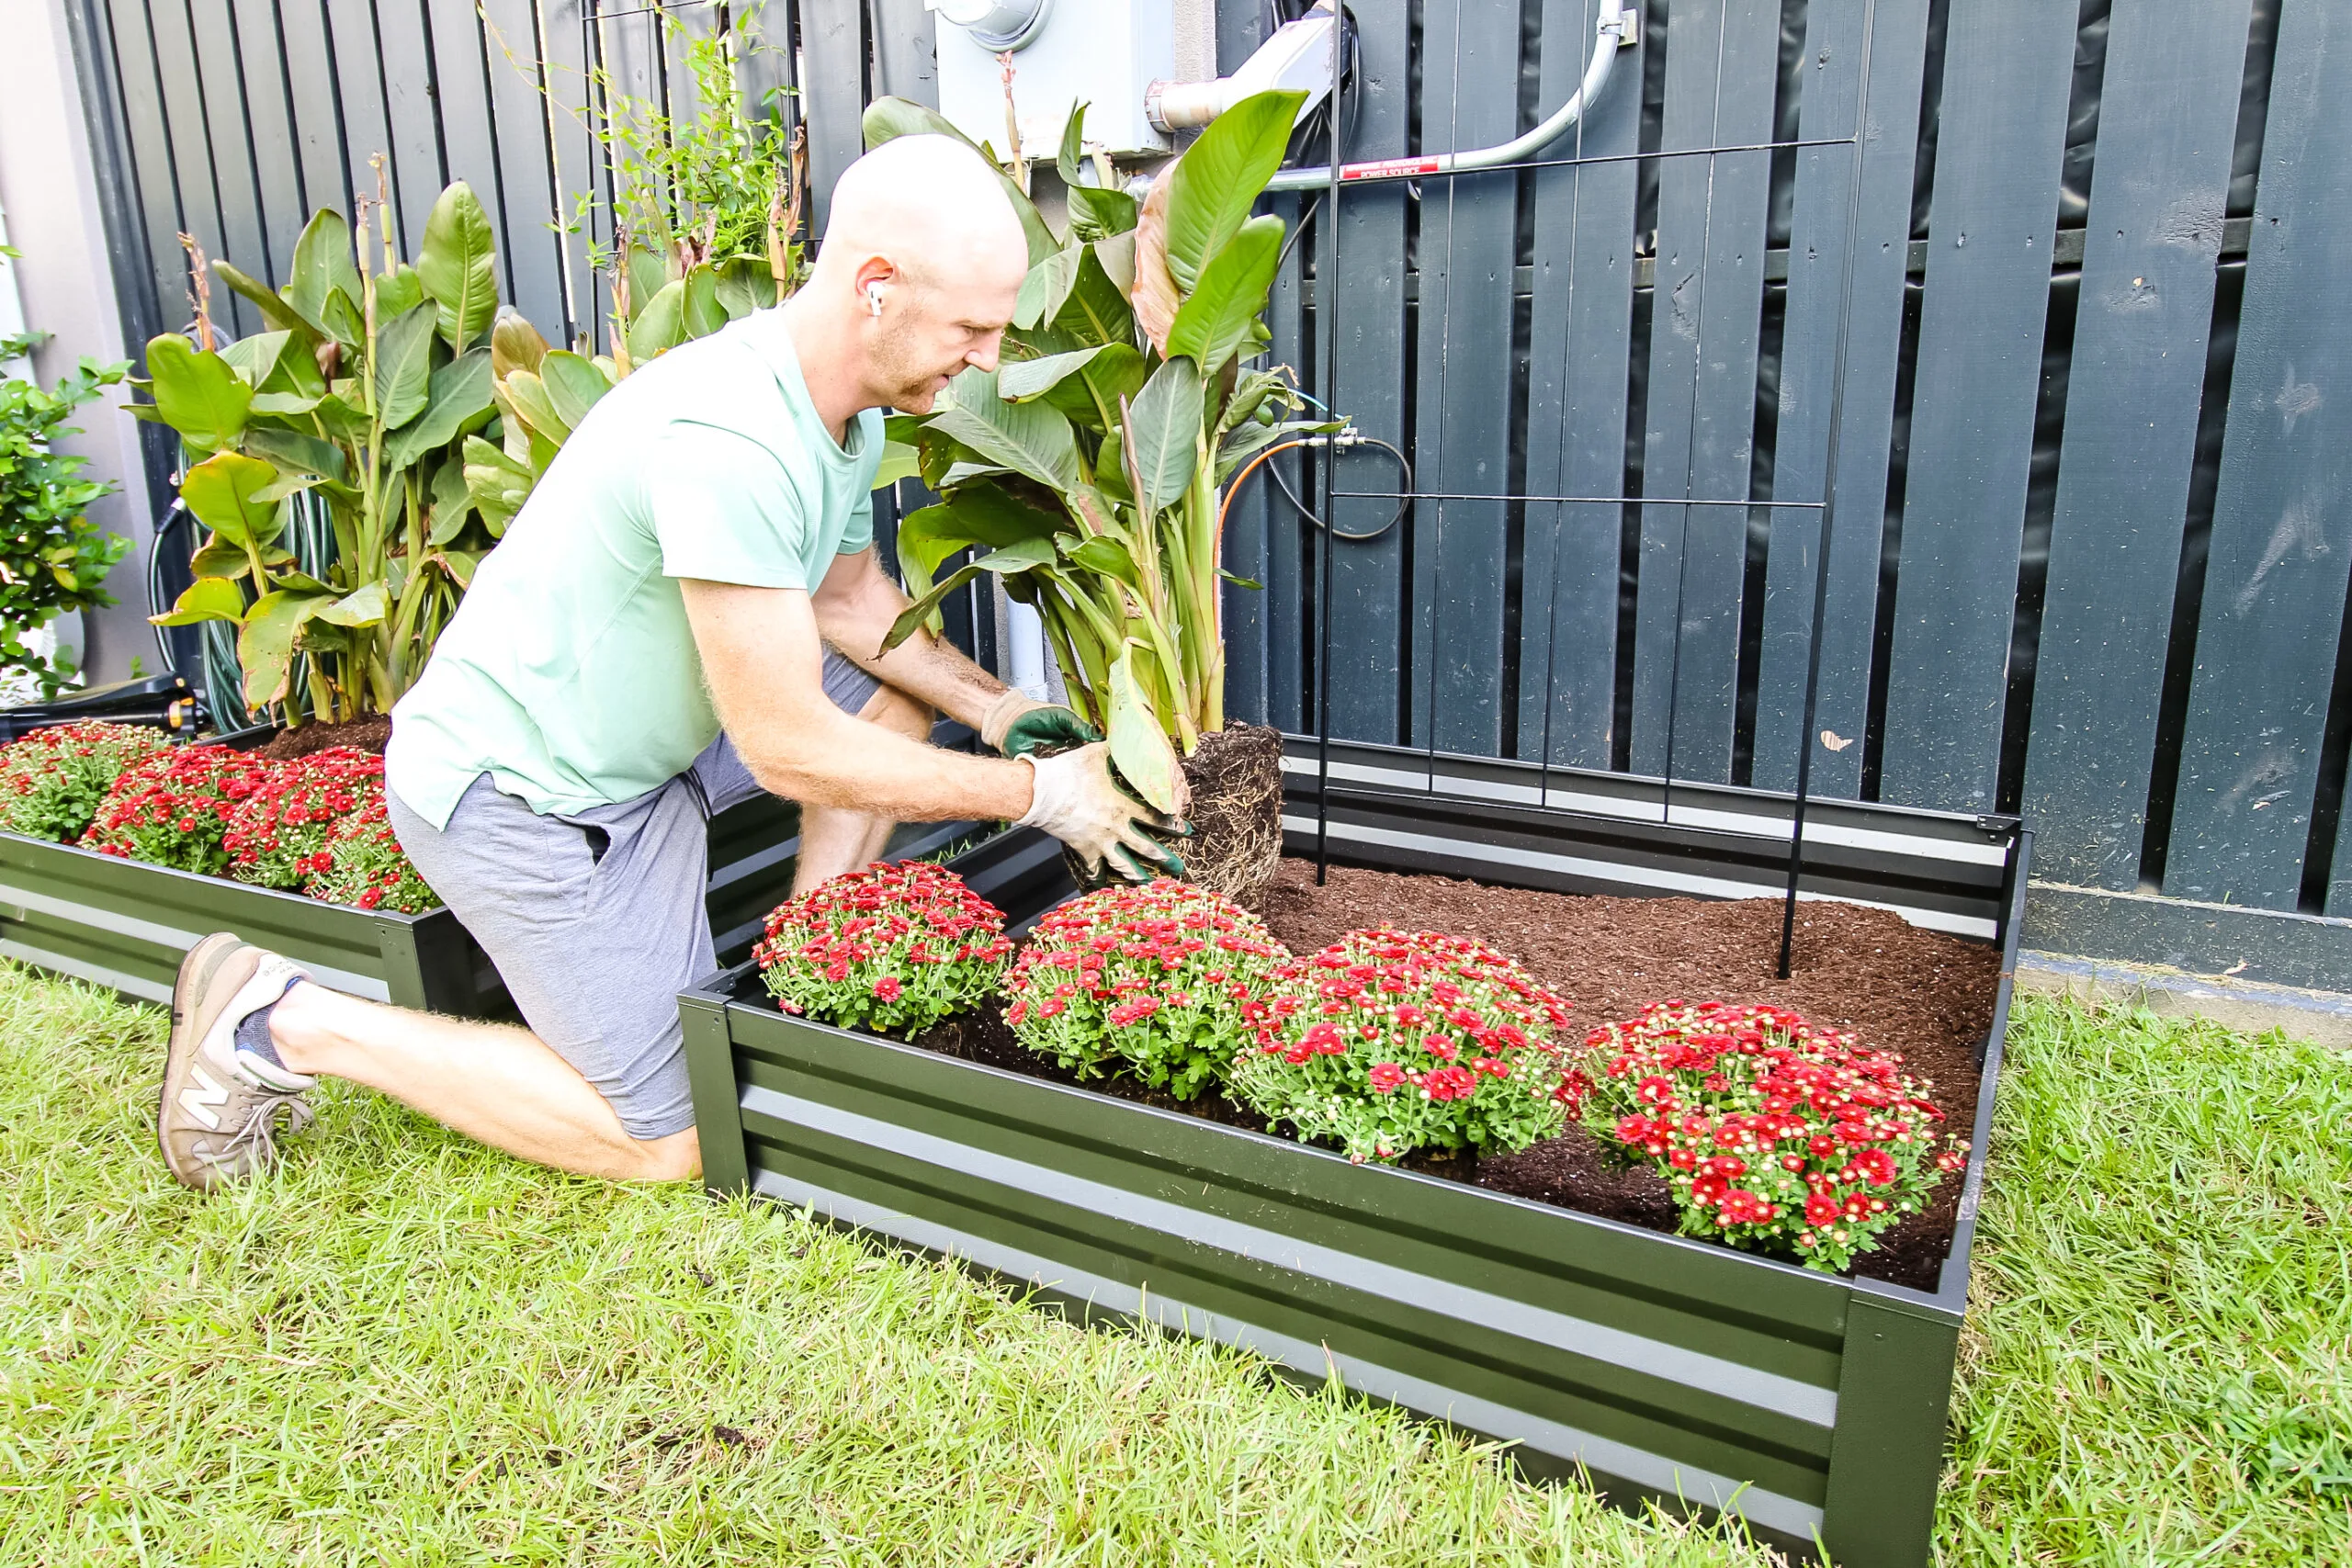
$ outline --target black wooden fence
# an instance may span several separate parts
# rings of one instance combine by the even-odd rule
[[[1272,485],[1237,503],[1229,565],[1267,590],[1235,593],[1229,624],[1236,712],[1311,728],[1322,634],[1331,636],[1330,728],[1344,738],[1787,789],[1805,743],[1817,792],[1953,809],[2027,812],[2041,831],[2030,945],[2352,987],[2352,851],[2338,846],[2352,720],[2352,0],[1649,0],[1611,88],[1543,167],[1269,199],[1305,229],[1276,293],[1277,349],[1333,407],[1413,457],[1417,493],[1392,528],[1396,464],[1366,447],[1340,459],[1334,547],[1329,628],[1316,623],[1323,535]],[[591,61],[648,96],[692,93],[645,0],[73,0],[130,336],[140,341],[187,315],[180,230],[255,271],[279,265],[309,209],[375,188],[368,154],[388,153],[399,220],[412,244],[442,183],[468,178],[498,217],[509,296],[551,335],[587,329],[603,312],[582,241],[557,229],[601,177],[575,118]],[[1346,153],[1356,160],[1493,144],[1532,124],[1572,91],[1592,41],[1594,0],[1384,0],[1355,5],[1360,45]],[[855,151],[860,104],[881,92],[931,98],[931,18],[920,0],[768,0],[754,84],[797,85],[821,186]],[[1826,463],[1838,462],[1816,723],[1800,736]],[[1236,64],[1294,0],[1218,0],[1219,58]],[[1869,77],[1849,291],[1846,233],[1865,27]],[[1841,295],[1849,325],[1840,430],[1829,431]],[[1312,511],[1317,473],[1285,459],[1281,479]]]

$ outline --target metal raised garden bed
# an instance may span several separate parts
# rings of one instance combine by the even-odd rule
[[[1734,1511],[1768,1538],[1860,1566],[1926,1563],[2030,842],[2017,822],[1818,802],[1808,824],[1805,890],[1890,905],[1918,922],[1999,943],[2005,955],[1953,1247],[1934,1292],[1821,1273],[1407,1171],[1364,1167],[1289,1142],[780,1014],[742,964],[681,998],[707,1180],[716,1191],[750,1190],[1007,1276],[1081,1310],[1130,1315],[1251,1348],[1283,1364],[1516,1444],[1519,1461],[1538,1474],[1584,1470],[1611,1495]],[[1734,895],[1772,893],[1786,863],[1789,798],[1729,788],[1675,785],[1668,818],[1658,783],[1355,746],[1334,746],[1329,846],[1335,860],[1559,890]],[[1055,844],[1027,831],[992,840],[951,863],[1020,921],[1069,893]],[[1293,852],[1313,852],[1317,772],[1311,743],[1294,742],[1285,821]]]

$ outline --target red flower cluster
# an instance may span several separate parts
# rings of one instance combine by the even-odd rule
[[[165,750],[170,743],[160,731],[143,727],[86,722],[34,731],[0,749],[0,829],[65,843],[78,841],[92,824],[108,791],[124,771]]]
[[[276,765],[238,809],[224,839],[231,877],[260,886],[299,890],[334,863],[326,845],[333,831],[345,820],[382,799],[384,766],[379,755],[339,746]]]
[[[1256,918],[1222,895],[1185,883],[1160,878],[1140,886],[1112,886],[1061,906],[1043,918],[1005,979],[1006,1020],[1024,1044],[1085,1077],[1099,1074],[1116,1057],[1145,1082],[1186,1100],[1223,1077],[1251,1033],[1250,1010],[1263,1010],[1275,971],[1290,954]]]
[[[224,840],[237,808],[266,780],[271,764],[224,746],[210,744],[175,749],[131,766],[118,778],[81,841],[84,846],[113,855],[211,875],[220,874],[229,862]]]
[[[765,940],[754,951],[764,982],[783,1010],[848,1027],[910,1034],[978,1004],[995,988],[1012,952],[1002,912],[971,891],[956,874],[929,862],[878,863],[832,879],[772,910],[765,923]]]
[[[1926,1098],[1931,1088],[1903,1074],[1901,1056],[1858,1044],[1852,1035],[1817,1029],[1781,1008],[1675,1000],[1650,1004],[1635,1021],[1597,1028],[1587,1038],[1584,1063],[1565,1076],[1558,1093],[1592,1132],[1634,1155],[1653,1159],[1675,1190],[1686,1232],[1755,1249],[1792,1253],[1811,1267],[1840,1272],[1884,1230],[1917,1210],[1940,1174],[1965,1165],[1965,1145],[1936,1149],[1942,1113]]]
[[[1272,1119],[1288,1120],[1302,1138],[1334,1137],[1353,1159],[1389,1159],[1422,1146],[1495,1153],[1519,1150],[1560,1131],[1566,1115],[1554,1091],[1561,1075],[1553,1033],[1566,1025],[1567,1005],[1502,954],[1467,938],[1383,928],[1355,932],[1279,973],[1275,995],[1250,1010],[1257,1038],[1234,1066],[1232,1087],[1238,1098]]]
[[[389,821],[380,790],[331,827],[303,887],[309,897],[323,902],[413,914],[429,912],[442,903],[405,855]]]

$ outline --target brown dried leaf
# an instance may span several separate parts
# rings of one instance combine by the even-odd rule
[[[1174,164],[1170,164],[1154,182],[1141,208],[1135,234],[1134,281],[1129,298],[1137,320],[1155,349],[1165,355],[1169,333],[1182,299],[1166,261],[1167,209]]]

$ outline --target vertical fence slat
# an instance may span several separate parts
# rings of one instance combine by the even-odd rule
[[[355,197],[375,197],[379,182],[368,160],[379,153],[390,157],[392,135],[382,87],[382,68],[372,0],[317,0],[326,25],[326,40],[333,52],[334,73],[329,88],[340,100],[348,164],[338,201],[333,203],[352,218]]]
[[[165,123],[174,141],[179,224],[214,257],[228,254],[217,194],[216,147],[222,128],[209,125],[195,64],[197,51],[185,8],[163,0],[149,5]],[[216,318],[224,332],[243,332],[232,309],[234,298],[215,287]],[[186,265],[182,264],[171,291],[183,297],[175,312],[167,305],[166,314],[185,321],[192,318],[192,307],[186,302]],[[153,236],[161,263],[178,243],[171,232]]]
[[[876,93],[906,98],[936,108],[938,102],[934,19],[922,0],[872,0]]]
[[[1816,712],[1809,786],[1815,794],[1850,798],[1860,795],[1872,637],[1899,354],[1928,6],[1926,0],[1814,0],[1808,9],[1799,139],[1842,137],[1854,130],[1864,15],[1871,6],[1871,82],[1851,286],[1838,493]],[[1840,286],[1844,278],[1851,148],[1801,149],[1795,179],[1773,493],[1783,502],[1824,499]],[[1821,513],[1778,509],[1769,548],[1752,783],[1758,787],[1793,790],[1812,629]]]
[[[1303,652],[1309,612],[1319,583],[1309,569],[1316,564],[1305,547],[1306,526],[1269,488],[1258,496],[1257,513],[1262,554],[1253,579],[1264,582],[1263,722],[1295,732],[1315,722],[1306,690],[1307,673]],[[1311,321],[1304,307],[1304,242],[1279,271],[1271,293],[1268,317],[1272,336],[1269,352],[1272,362],[1300,367],[1308,361],[1306,332]],[[1297,225],[1307,203],[1297,197],[1281,196],[1266,198],[1267,209]]]
[[[1417,256],[1419,282],[1416,412],[1419,490],[1464,495],[1503,494],[1508,473],[1515,175],[1502,173],[1459,176],[1424,186]],[[1454,751],[1493,753],[1501,738],[1500,681],[1508,506],[1499,501],[1423,501],[1413,514],[1412,742]],[[1422,150],[1472,149],[1508,141],[1517,130],[1518,10],[1484,0],[1428,0],[1420,39]]]
[[[208,250],[213,259],[226,259],[266,284],[272,278],[264,225],[261,192],[254,170],[254,129],[247,117],[233,18],[224,5],[189,6],[194,50],[192,60],[197,90],[200,92],[212,147],[211,174],[220,213],[220,248]],[[213,314],[222,329],[243,335],[264,329],[259,310],[214,278]]]
[[[2061,161],[2072,81],[2075,9],[2044,0],[1955,0],[1951,8],[1901,547],[1881,789],[1887,801],[1959,810],[1994,807],[2007,661],[2048,299]]]
[[[295,143],[292,151],[301,175],[301,199],[293,214],[298,231],[318,209],[330,208],[348,215],[353,192],[339,125],[338,90],[340,74],[331,54],[325,11],[313,0],[309,4],[283,4],[275,7],[284,43],[284,75],[291,89],[288,106]]]
[[[448,181],[465,181],[483,206],[491,220],[500,253],[501,269],[498,285],[503,299],[506,294],[505,254],[514,243],[498,195],[503,171],[484,62],[485,38],[473,5],[433,0],[429,11],[442,138],[447,155]]]
[[[816,232],[821,234],[833,183],[861,152],[865,43],[861,0],[801,0],[801,41],[808,79],[802,85],[809,131],[809,175]]]
[[[259,170],[260,248],[246,269],[273,286],[282,283],[304,215],[302,203],[304,178],[300,161],[300,141],[287,89],[288,45],[281,43],[275,8],[267,0],[231,0],[227,9],[243,75],[244,101],[251,132],[251,166]]]
[[[2352,204],[2345,190],[2352,155],[2352,20],[2339,6],[2298,0],[2282,9],[2183,753],[2164,886],[2169,895],[2278,909],[2296,907],[2352,553],[2352,304],[2344,293],[2346,259],[2352,257]]]
[[[491,105],[503,177],[497,195],[503,216],[503,246],[513,280],[510,300],[552,344],[562,345],[567,337],[562,246],[554,230],[548,105],[540,89],[532,0],[483,0],[484,40]]]
[[[1271,586],[1255,591],[1227,582],[1221,590],[1226,647],[1226,713],[1231,721],[1268,723],[1267,658],[1269,625],[1286,612],[1295,629],[1298,609],[1296,603],[1278,600]],[[1235,575],[1268,584],[1268,528],[1272,493],[1261,477],[1232,500],[1225,534],[1222,564]],[[1216,17],[1218,70],[1228,74],[1256,50],[1264,36],[1263,13],[1254,0],[1218,0]],[[1296,294],[1294,288],[1287,308],[1279,297],[1269,305],[1270,326],[1279,333],[1287,322],[1295,327]],[[1295,202],[1279,196],[1266,200],[1265,209],[1281,214],[1295,231],[1298,218]],[[1282,271],[1295,279],[1300,253],[1295,247]],[[1272,362],[1283,362],[1277,347]]]
[[[1638,166],[1630,161],[1542,170],[1535,175],[1526,490],[1531,494],[1613,495],[1623,486]],[[1529,502],[1526,506],[1517,753],[1521,759],[1605,769],[1611,759],[1622,514],[1618,504]],[[1570,136],[1548,151],[1551,157],[1611,157],[1638,150],[1643,59],[1639,47],[1619,51],[1609,84]],[[1545,0],[1539,99],[1545,113],[1576,92],[1595,42],[1593,0]]]
[[[541,11],[548,88],[557,109],[551,118],[557,221],[579,231],[561,235],[571,332],[578,335],[577,347],[591,349],[607,344],[609,293],[591,264],[591,243],[604,239],[582,212],[583,199],[601,206],[603,187],[589,73],[593,63],[581,12],[587,0],[547,0]]]
[[[126,142],[134,165],[142,224],[142,271],[153,290],[154,319],[160,330],[180,331],[190,314],[184,297],[186,270],[175,235],[182,223],[173,129],[166,116],[148,15],[149,0],[110,0],[105,12],[120,84]],[[143,353],[143,344],[126,345]]]
[[[437,117],[437,93],[447,89],[435,81],[433,46],[427,36],[426,0],[377,0],[376,22],[382,57],[396,228],[403,259],[413,264],[421,246],[428,213],[445,183],[445,153]]]
[[[1317,306],[1338,311],[1337,365],[1318,367],[1317,392],[1367,435],[1405,446],[1405,251],[1408,195],[1403,185],[1389,182],[1342,191],[1336,219],[1327,209],[1318,224]],[[1401,522],[1374,539],[1332,542],[1332,732],[1349,739],[1379,743],[1397,742],[1406,522]],[[1409,28],[1401,6],[1366,11],[1359,24],[1361,57],[1349,159],[1365,161],[1402,156],[1408,147]],[[1402,476],[1387,454],[1361,450],[1340,458],[1336,490],[1396,491]],[[1397,513],[1394,500],[1334,499],[1329,509],[1336,528],[1349,534],[1371,534]],[[1298,521],[1268,476],[1261,476],[1277,526],[1296,529]],[[1310,467],[1320,483],[1321,455],[1306,452],[1275,458],[1287,479]],[[1442,205],[1444,189],[1428,186],[1424,204]],[[1490,199],[1508,200],[1508,186],[1498,186]]]
[[[1657,262],[1644,480],[1645,496],[1724,501],[1748,494],[1770,155],[1761,152],[1668,159],[1659,170]],[[1676,776],[1728,781],[1733,747],[1741,594],[1745,577],[1747,513],[1741,507],[1671,505],[1645,505],[1637,613],[1633,766],[1645,773],[1668,771]],[[1668,151],[1770,141],[1776,93],[1780,7],[1776,0],[1681,0],[1669,13],[1661,147]]]
[[[2023,807],[2037,824],[2036,869],[2045,880],[2127,890],[2138,883],[2152,757],[2188,498],[2250,6],[2213,0],[2175,14],[2120,6],[2110,21],[2101,107],[2033,697]]]

